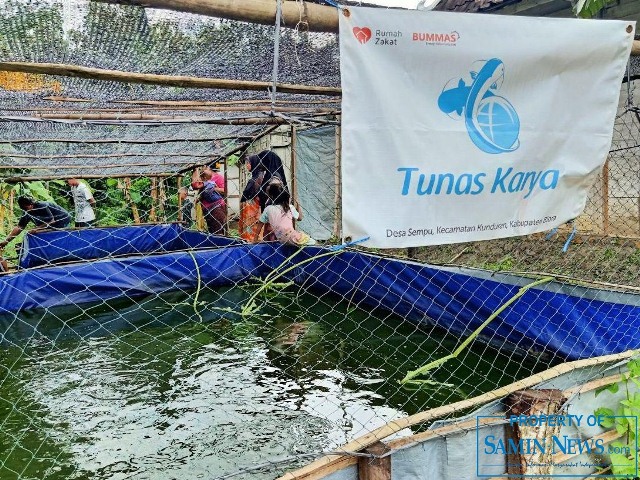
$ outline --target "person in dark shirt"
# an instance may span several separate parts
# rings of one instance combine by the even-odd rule
[[[37,230],[66,228],[70,223],[71,218],[68,212],[61,207],[51,202],[37,201],[29,197],[22,196],[18,198],[18,204],[24,213],[19,220],[17,226],[13,228],[4,241],[0,242],[0,248],[4,248],[9,242],[19,235],[21,231],[25,229],[30,222],[33,222]]]

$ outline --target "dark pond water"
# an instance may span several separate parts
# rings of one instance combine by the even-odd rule
[[[176,293],[145,299],[116,301],[95,306],[32,312],[0,320],[0,479],[114,479],[267,479],[310,460],[296,456],[331,449],[394,418],[473,396],[545,368],[539,361],[475,343],[471,349],[436,372],[433,385],[422,391],[404,389],[397,383],[408,371],[453,351],[461,340],[427,328],[421,328],[390,314],[356,309],[335,297],[281,293],[261,310],[262,315],[243,319],[225,310],[237,310],[249,296],[247,290],[233,289],[201,292],[195,314],[192,295]],[[260,470],[226,477],[258,465]]]

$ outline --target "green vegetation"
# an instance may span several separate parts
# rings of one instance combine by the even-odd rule
[[[574,7],[574,11],[578,17],[585,18],[592,18],[596,16],[602,9],[612,4],[616,4],[615,0],[578,0]]]
[[[616,451],[629,452],[629,456],[622,453],[611,453],[610,457],[612,473],[617,477],[624,476],[634,477],[636,473],[636,468],[640,459],[637,446],[637,421],[640,416],[640,391],[630,392],[630,386],[634,385],[640,389],[640,360],[634,359],[627,363],[628,372],[621,374],[621,383],[625,391],[625,396],[616,411],[612,409],[603,407],[597,409],[593,412],[597,416],[607,417],[600,422],[600,426],[607,429],[614,428],[621,437],[621,441],[610,444]],[[620,383],[613,383],[596,390],[596,396],[606,391],[615,395],[620,389]]]

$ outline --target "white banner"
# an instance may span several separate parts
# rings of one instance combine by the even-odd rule
[[[342,123],[343,235],[354,240],[371,237],[364,245],[383,248],[444,244],[528,234],[551,229],[582,213],[589,188],[605,161],[610,145],[623,74],[628,60],[636,22],[538,18],[348,7],[340,16],[340,47],[343,100]]]

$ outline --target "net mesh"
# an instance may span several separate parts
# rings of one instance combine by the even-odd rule
[[[390,421],[476,396],[571,359],[598,355],[600,344],[617,351],[638,346],[632,326],[640,304],[640,180],[638,112],[634,102],[635,81],[624,85],[609,159],[591,192],[584,215],[555,231],[528,237],[381,252],[342,244],[339,98],[232,89],[188,88],[5,71],[0,73],[0,230],[8,236],[23,213],[16,199],[22,195],[61,206],[77,222],[80,212],[66,179],[79,177],[93,195],[96,218],[92,228],[21,233],[3,251],[8,273],[0,275],[0,479],[275,478]],[[91,2],[11,1],[0,5],[0,54],[4,62],[56,63],[139,73],[271,82],[274,65],[274,27],[165,11]],[[289,192],[304,217],[295,225],[319,244],[301,249],[272,242],[255,244],[257,200],[246,188],[256,178],[245,167],[245,158],[267,150],[278,154]],[[339,87],[339,59],[336,35],[281,28],[277,82],[332,87]],[[189,188],[206,164],[215,168],[218,188],[224,191],[224,206],[214,213]],[[469,337],[474,340],[453,359],[432,370],[423,384],[400,383],[411,371],[451,354]],[[550,275],[555,280],[525,294],[474,337],[469,335],[529,283]],[[588,317],[590,330],[582,332],[561,321],[576,310]],[[219,225],[226,236],[207,234]],[[460,414],[452,410],[439,417],[447,420]],[[426,421],[412,428],[415,433],[430,426]]]

